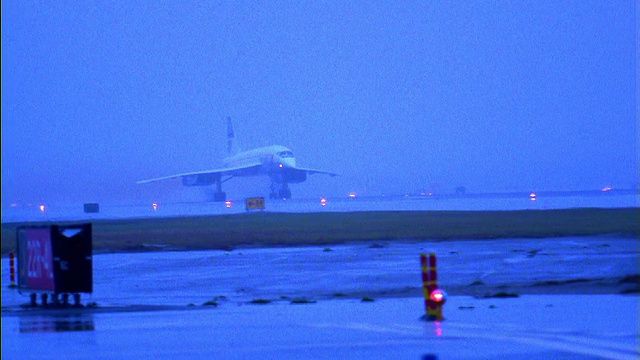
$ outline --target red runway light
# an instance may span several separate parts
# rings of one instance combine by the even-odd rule
[[[444,302],[446,299],[446,294],[443,290],[439,289],[435,289],[430,295],[430,299],[436,302]]]

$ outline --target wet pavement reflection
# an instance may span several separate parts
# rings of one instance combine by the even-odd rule
[[[66,315],[46,316],[26,316],[20,317],[19,328],[19,333],[39,333],[62,332],[89,331],[95,331],[95,326],[94,319],[92,314],[64,314]]]

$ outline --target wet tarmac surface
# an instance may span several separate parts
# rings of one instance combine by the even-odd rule
[[[614,237],[522,239],[432,242],[377,242],[321,248],[313,247],[186,252],[160,252],[129,254],[103,254],[94,256],[94,293],[82,301],[98,305],[81,309],[21,309],[29,297],[8,289],[3,281],[2,301],[2,358],[80,359],[97,358],[171,358],[186,356],[193,358],[424,358],[430,354],[439,358],[638,358],[638,294],[622,295],[618,293],[637,291],[637,240]],[[427,323],[418,319],[424,314],[420,275],[419,253],[432,251],[438,254],[440,286],[451,294],[444,310],[446,320],[440,323]],[[513,298],[484,298],[501,292],[520,295]],[[3,258],[3,280],[9,266]],[[363,302],[364,296],[374,301]]]
[[[27,316],[3,317],[2,342],[3,358],[69,359],[120,358],[273,358],[389,358],[422,359],[429,355],[437,359],[530,358],[637,359],[637,336],[634,319],[630,315],[635,309],[637,298],[617,295],[533,295],[512,299],[479,299],[467,297],[451,297],[445,309],[446,320],[439,322],[425,322],[418,319],[422,309],[421,298],[383,299],[368,303],[352,300],[330,300],[304,305],[293,305],[281,303],[262,305],[227,305],[190,311],[180,310]]]

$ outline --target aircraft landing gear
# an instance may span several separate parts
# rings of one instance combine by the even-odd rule
[[[226,200],[226,193],[224,192],[217,192],[215,193],[214,194],[214,202],[225,202]]]
[[[272,184],[271,189],[270,195],[270,199],[290,199],[291,197],[291,192],[287,184],[283,184],[281,189],[280,190],[276,192],[276,189],[274,184]]]
[[[214,194],[214,202],[225,202],[226,200],[226,193],[222,192],[221,185],[222,184],[221,177],[218,177],[215,182],[217,191]]]
[[[288,187],[283,186],[283,187],[279,192],[279,197],[283,199],[290,199],[291,197],[291,192]]]

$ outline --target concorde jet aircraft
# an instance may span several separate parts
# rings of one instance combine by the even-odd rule
[[[289,148],[279,145],[274,145],[241,152],[236,151],[233,145],[234,134],[231,119],[227,117],[228,137],[228,149],[229,157],[223,159],[224,168],[186,173],[139,181],[136,183],[140,184],[176,178],[181,178],[183,186],[205,186],[216,185],[216,191],[214,195],[214,201],[226,201],[226,195],[222,190],[222,183],[234,177],[251,176],[267,176],[271,179],[270,198],[288,199],[292,196],[288,184],[304,182],[308,175],[312,175],[317,173],[335,176],[335,173],[313,169],[298,167],[294,155]]]

